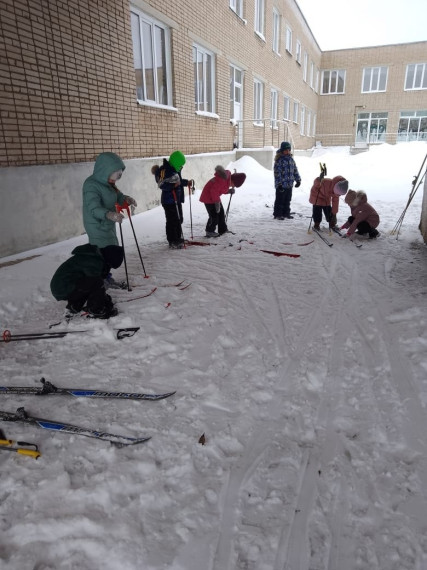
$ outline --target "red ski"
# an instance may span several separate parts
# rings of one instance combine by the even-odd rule
[[[282,252],[273,251],[261,249],[260,251],[266,253],[271,254],[278,257],[281,256],[285,256],[293,258],[299,258],[300,256],[300,254],[294,254]]]

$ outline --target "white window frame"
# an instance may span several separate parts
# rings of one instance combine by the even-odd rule
[[[316,66],[316,74],[315,85],[314,89],[316,93],[319,93],[319,88],[320,72],[318,68]]]
[[[311,88],[314,90],[314,68],[315,70],[314,62],[311,62],[310,65],[310,81],[309,83]]]
[[[317,113],[316,115],[315,112],[313,116],[312,127],[312,136],[315,137],[316,133]]]
[[[299,39],[296,40],[295,49],[295,56],[296,62],[300,65],[301,65],[302,47],[302,45]]]
[[[427,89],[427,63],[418,63],[414,64],[408,64],[406,68],[405,83],[404,91],[417,90],[422,90]],[[410,68],[414,68],[412,79],[412,85],[408,86],[409,74]],[[419,86],[416,86],[416,83],[419,83]]]
[[[309,136],[310,136],[311,132],[311,119],[312,113],[310,109],[307,109],[307,113],[306,128],[306,135]]]
[[[255,32],[263,38],[265,35],[264,31],[265,27],[265,0],[255,0]]]
[[[209,50],[198,44],[193,43],[193,66],[195,67],[194,86],[195,84],[194,95],[195,109],[197,114],[210,115],[215,115],[215,87],[216,83],[215,72],[215,54]],[[199,65],[195,66],[194,63],[194,57],[196,53],[198,62],[201,55],[202,62],[202,77],[199,76]],[[208,59],[208,58],[210,58],[210,65]]]
[[[323,70],[321,80],[321,95],[342,94],[345,94],[346,69],[331,69],[329,70]],[[328,91],[324,91],[324,79],[326,73],[329,73],[328,87]],[[338,79],[341,74],[343,77],[343,86],[342,91],[338,89],[339,83]],[[334,81],[335,83],[335,89],[332,91],[331,87]]]
[[[242,20],[243,18],[243,0],[230,0],[229,5],[231,10],[233,10]]]
[[[134,62],[134,68],[137,58],[140,60],[142,81],[141,86],[136,85],[136,97],[139,104],[165,108],[172,108],[171,55],[170,30],[168,26],[139,10],[132,7],[131,12],[132,35]],[[155,42],[155,34],[156,28],[162,30],[164,37],[164,54],[165,60],[162,67],[165,75],[165,84],[160,86],[157,73],[153,73],[153,79],[154,99],[149,99],[146,86],[145,75],[146,74],[144,60],[145,58],[143,50],[143,24],[150,27],[150,34],[151,54],[154,61],[152,67],[153,69],[157,69],[157,57]],[[134,20],[137,25],[137,30],[135,30],[132,23]],[[166,94],[161,90],[166,86]],[[138,38],[133,34],[138,31]],[[165,96],[167,102],[162,102]],[[134,17],[138,18],[137,23]]]
[[[284,96],[284,100],[283,117],[285,121],[289,121],[290,119],[290,102],[291,100],[289,96],[285,94]]]
[[[307,84],[308,66],[308,54],[305,50],[304,52],[303,61],[303,79]]]
[[[272,87],[270,94],[271,99],[270,102],[270,126],[273,130],[278,128],[278,96],[279,94],[277,89],[273,88]]]
[[[298,101],[294,101],[293,112],[293,123],[298,124],[299,118],[299,103]]]
[[[281,16],[279,12],[276,8],[273,8],[272,25],[273,25],[272,32],[272,48],[275,53],[280,54],[280,38],[281,20]]]
[[[292,28],[288,25],[286,25],[286,51],[290,54],[292,55],[292,34],[293,36]]]
[[[303,137],[305,134],[305,108],[302,104],[301,108],[300,123],[300,133]]]
[[[262,81],[254,78],[254,125],[259,126],[263,126],[263,105],[264,89],[264,85]]]
[[[361,92],[365,93],[386,92],[387,88],[388,72],[388,66],[375,66],[371,67],[366,67],[363,69],[362,82]],[[383,88],[380,88],[380,83],[383,76],[383,72],[385,69],[385,79]],[[369,88],[365,89],[365,84],[366,80],[369,84]]]

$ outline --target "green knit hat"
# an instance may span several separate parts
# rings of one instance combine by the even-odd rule
[[[184,155],[181,151],[175,151],[170,155],[169,160],[169,164],[178,172],[180,171],[185,164],[186,163],[186,159]]]

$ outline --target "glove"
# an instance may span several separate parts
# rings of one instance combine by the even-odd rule
[[[216,213],[219,213],[221,208],[221,202],[217,202],[216,204],[215,202],[215,209]]]
[[[295,185],[296,188],[300,187],[301,183],[301,180],[300,180],[296,182]]]
[[[121,214],[117,212],[110,212],[110,211],[106,213],[106,218],[110,220],[111,221],[116,222],[121,224],[124,219],[124,216]]]
[[[127,202],[129,206],[137,207],[137,203],[135,199],[129,196],[125,195],[124,197],[126,202]]]
[[[194,194],[195,192],[195,183],[193,179],[189,179],[191,180],[188,180],[188,187],[191,192],[191,194]]]
[[[232,187],[230,188],[229,189],[228,194],[232,195],[235,194],[235,189],[236,188]]]
[[[347,223],[343,224],[340,228],[341,230],[344,229],[348,228],[348,224]]]
[[[280,192],[284,192],[284,189],[282,185],[278,185],[280,186],[277,186],[276,190]]]

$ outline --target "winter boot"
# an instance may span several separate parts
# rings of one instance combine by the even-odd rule
[[[220,234],[216,232],[212,232],[206,231],[206,238],[215,238],[219,237]]]
[[[377,229],[372,229],[369,233],[369,239],[376,239],[380,234]]]

